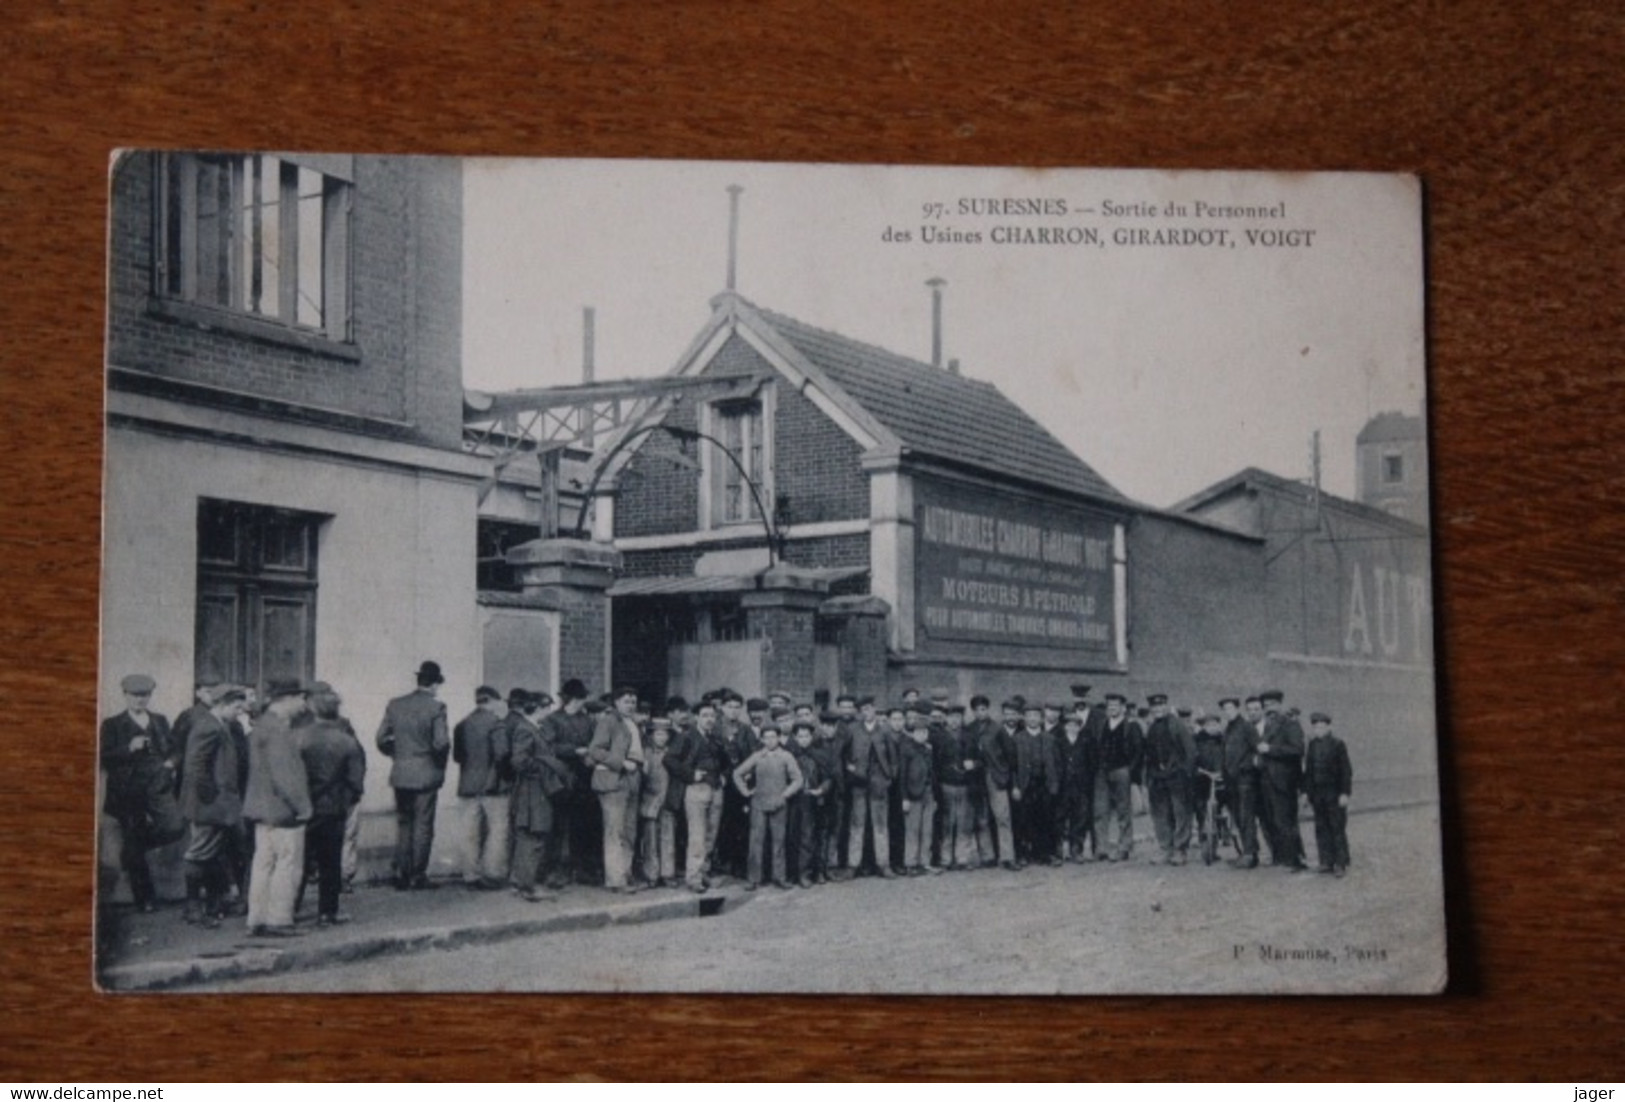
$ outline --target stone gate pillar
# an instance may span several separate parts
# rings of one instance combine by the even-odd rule
[[[759,576],[757,589],[740,594],[740,604],[746,614],[749,635],[768,641],[769,646],[764,655],[764,691],[782,691],[797,695],[812,683],[814,668],[815,622],[817,608],[827,593],[828,584],[817,576],[781,564]]]
[[[888,619],[891,610],[889,604],[881,598],[867,594],[828,598],[818,608],[819,617],[834,626],[839,645],[841,690],[859,696],[871,695],[882,701],[887,698]]]
[[[610,600],[606,593],[622,563],[621,553],[610,544],[560,538],[532,540],[507,551],[506,562],[517,569],[524,593],[546,599],[561,611],[558,645],[560,679],[580,678],[593,693],[610,690]]]

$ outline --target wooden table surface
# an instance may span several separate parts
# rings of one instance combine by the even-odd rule
[[[0,742],[2,1077],[72,1082],[221,1078],[889,1077],[1460,1078],[1618,1079],[1625,1064],[1624,724],[1621,720],[1625,364],[1621,355],[1625,219],[1625,9],[1615,0],[1547,4],[1165,2],[948,4],[869,0],[576,4],[351,4],[321,2],[57,4],[13,0],[0,20],[0,332],[4,332],[5,522],[0,528],[0,697],[10,734]],[[105,175],[112,147],[145,145],[921,163],[1414,171],[1427,183],[1431,381],[1452,985],[1431,999],[887,999],[544,997],[107,998],[90,991]]]

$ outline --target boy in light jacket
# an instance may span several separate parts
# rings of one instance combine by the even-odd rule
[[[773,886],[785,889],[790,886],[786,879],[785,829],[788,803],[804,786],[804,778],[794,757],[779,745],[780,733],[776,726],[767,723],[761,730],[762,746],[735,769],[733,776],[738,791],[749,800],[750,829],[747,859],[747,890],[754,890],[760,885],[762,876],[762,855],[764,842],[771,846],[771,871]]]

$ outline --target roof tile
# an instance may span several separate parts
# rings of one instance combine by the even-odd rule
[[[968,378],[758,307],[758,311],[783,337],[916,454],[1068,492],[1124,503],[1128,499],[992,384]]]

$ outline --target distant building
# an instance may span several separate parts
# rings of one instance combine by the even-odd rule
[[[1431,774],[1434,740],[1414,738],[1417,718],[1433,716],[1433,607],[1428,530],[1396,515],[1254,468],[1248,468],[1177,503],[1172,509],[1261,539],[1258,562],[1263,621],[1261,642],[1269,681],[1331,713],[1354,717],[1380,774]]]
[[[1429,499],[1426,431],[1422,417],[1385,411],[1372,418],[1362,429],[1356,439],[1357,457],[1358,501],[1425,526],[1429,524]]]
[[[160,683],[153,707],[172,716],[190,705],[194,680],[210,676],[261,688],[274,677],[334,682],[369,754],[363,847],[381,855],[394,839],[387,762],[371,748],[386,699],[409,690],[419,662],[434,658],[447,671],[446,697],[454,710],[480,681],[481,646],[475,599],[476,488],[491,464],[462,453],[462,176],[458,161],[430,158],[276,154],[132,153],[121,158],[112,171],[101,692],[104,715],[122,706],[116,686],[123,672],[147,671]]]

